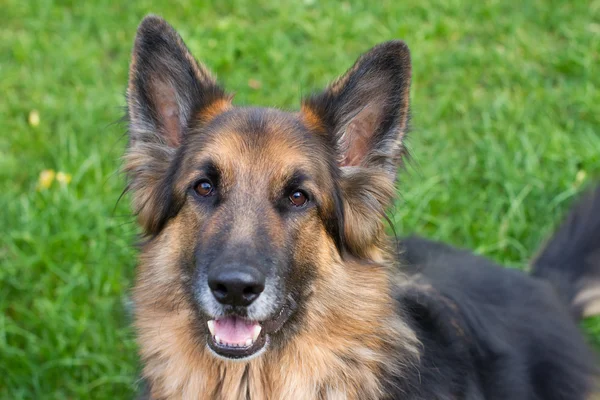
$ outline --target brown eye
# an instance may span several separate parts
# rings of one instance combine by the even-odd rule
[[[198,182],[194,188],[195,192],[200,196],[205,197],[207,197],[213,194],[214,188],[212,184],[209,180],[202,180]]]
[[[300,207],[306,204],[308,200],[307,196],[304,192],[300,191],[294,191],[289,197],[290,200],[294,206],[299,207]]]

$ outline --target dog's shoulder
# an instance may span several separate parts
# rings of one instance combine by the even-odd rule
[[[439,288],[426,275],[416,274],[405,284],[401,286],[397,298],[402,314],[414,331],[420,343],[419,365],[415,368],[416,374],[397,382],[399,392],[393,394],[395,399],[407,394],[410,399],[438,399],[442,400],[459,399],[469,400],[496,399],[530,399],[535,390],[528,380],[529,373],[527,365],[529,355],[524,351],[527,346],[520,342],[518,335],[511,335],[497,319],[498,315],[490,317],[463,296],[454,297]],[[515,332],[520,331],[522,327],[515,326]]]
[[[476,346],[467,322],[456,302],[443,294],[431,285],[424,276],[415,275],[405,284],[401,285],[396,297],[402,314],[416,334],[420,343],[419,365],[412,372],[411,376],[396,380],[392,385],[393,398],[407,397],[417,399],[477,399],[482,398],[477,385],[472,385],[476,378],[472,349]]]
[[[528,276],[520,271],[503,268],[484,258],[444,244],[417,238],[411,238],[404,241],[400,252],[408,279],[405,284],[399,286],[397,295],[399,307],[422,343],[418,376],[413,377],[413,386],[420,388],[418,398],[445,399],[530,399],[534,398],[555,399],[584,399],[588,387],[593,361],[576,325],[547,282]]]

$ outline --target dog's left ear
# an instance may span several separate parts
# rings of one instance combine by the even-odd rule
[[[411,66],[409,49],[403,41],[391,41],[379,45],[362,55],[350,69],[322,92],[304,100],[302,110],[306,121],[318,130],[325,130],[337,145],[340,167],[355,166],[383,169],[394,179],[403,150],[402,140],[406,130],[409,113],[409,93],[411,77]]]
[[[376,249],[383,228],[381,218],[393,199],[395,178],[404,150],[403,139],[406,132],[409,115],[409,93],[411,77],[411,66],[409,49],[403,41],[391,41],[376,46],[357,60],[354,66],[322,92],[310,97],[303,102],[301,116],[308,127],[326,136],[336,149],[339,166],[342,172],[341,186],[345,213],[345,240],[351,251],[358,255],[374,257],[371,250]]]

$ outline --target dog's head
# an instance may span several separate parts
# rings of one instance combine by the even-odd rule
[[[395,174],[403,151],[402,139],[407,125],[411,68],[407,45],[398,41],[383,43],[362,56],[349,71],[322,92],[305,99],[300,112],[290,113],[272,109],[234,107],[230,96],[219,86],[208,70],[194,59],[176,32],[162,19],[150,16],[143,21],[138,30],[131,65],[128,92],[129,143],[125,163],[135,210],[148,240],[142,251],[138,288],[150,302],[191,309],[198,340],[222,358],[243,359],[259,354],[269,343],[282,344],[314,313],[326,313],[317,300],[335,287],[339,269],[333,268],[350,259],[374,263],[382,260],[382,214],[393,198]],[[313,310],[306,310],[311,298]]]

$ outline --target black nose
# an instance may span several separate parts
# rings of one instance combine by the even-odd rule
[[[209,272],[208,279],[208,284],[216,300],[223,304],[238,306],[249,306],[252,302],[256,300],[263,291],[265,286],[265,276],[258,269],[251,267],[224,267],[220,268],[216,268]]]

